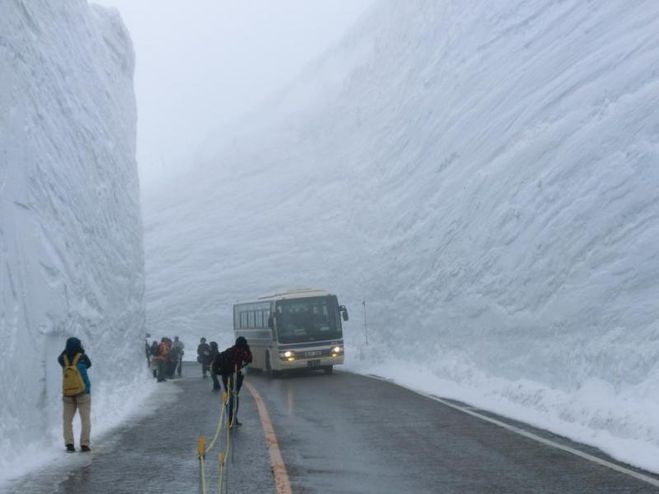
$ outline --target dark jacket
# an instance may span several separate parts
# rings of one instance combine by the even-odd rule
[[[236,371],[239,371],[248,364],[252,362],[252,356],[251,351],[248,345],[239,346],[235,345],[228,348],[223,352],[217,355],[213,362],[213,372],[227,376]]]
[[[214,342],[210,342],[210,353],[208,357],[209,362],[214,362],[215,359],[219,352],[218,344],[217,343],[213,341]]]
[[[197,350],[197,362],[204,364],[208,364],[209,362],[210,350],[210,346],[206,343],[199,343]]]
[[[69,361],[72,362],[77,354],[82,354],[77,366],[79,370],[84,383],[85,383],[85,389],[84,393],[89,394],[91,390],[91,383],[87,371],[91,366],[91,361],[84,350],[79,339],[74,337],[72,337],[67,339],[65,350],[58,356],[58,362],[62,368],[65,366],[64,355],[66,355]]]

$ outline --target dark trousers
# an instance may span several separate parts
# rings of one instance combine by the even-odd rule
[[[202,376],[204,378],[206,378],[210,368],[210,364],[208,362],[204,361],[201,362]]]
[[[158,369],[157,381],[160,382],[165,381],[166,379],[167,362],[164,360],[158,360]]]
[[[235,415],[237,421],[237,416],[239,405],[239,394],[244,378],[243,373],[238,372],[236,376],[235,391],[234,395],[233,382],[233,374],[220,374],[225,391],[228,393],[229,399],[228,422],[233,424],[234,416]]]
[[[211,372],[211,376],[213,383],[213,390],[215,391],[219,391],[221,388],[220,381],[219,383],[218,375],[211,369],[210,374]]]
[[[222,382],[224,386],[225,391],[230,392],[228,391],[233,391],[233,385],[232,380],[233,374],[227,374],[229,375],[222,374],[221,376]],[[238,394],[242,386],[244,378],[242,372],[238,372],[237,375],[235,392]]]

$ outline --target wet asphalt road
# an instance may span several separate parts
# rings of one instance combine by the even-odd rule
[[[556,449],[548,447],[384,381],[340,372],[328,376],[320,373],[297,373],[274,379],[252,373],[246,378],[258,391],[269,410],[294,493],[580,493],[658,493],[659,489],[641,481]],[[199,493],[196,439],[200,433],[211,437],[216,425],[219,396],[209,391],[210,382],[199,377],[198,365],[188,364],[184,370],[184,379],[163,383],[165,392],[177,391],[176,400],[160,408],[153,416],[131,421],[109,436],[96,439],[94,454],[63,455],[63,460],[28,477],[13,486],[11,492],[67,494],[99,493]],[[275,493],[268,452],[254,400],[245,388],[241,394],[240,419],[244,425],[232,434],[233,452],[227,463],[228,493]],[[217,465],[209,466],[209,493],[217,492]],[[574,446],[568,441],[534,429],[537,434]],[[592,454],[604,455],[588,448],[582,448]]]
[[[319,374],[295,375],[273,380],[256,375],[252,380],[268,405],[295,493],[540,493],[602,494],[607,493],[659,493],[659,488],[565,452],[546,446],[387,382],[340,372],[330,376]],[[579,446],[547,433],[526,427],[539,435],[574,446]],[[585,447],[588,453],[604,455]]]

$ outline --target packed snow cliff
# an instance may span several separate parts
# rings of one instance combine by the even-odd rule
[[[93,434],[123,415],[127,406],[126,389],[144,367],[143,249],[135,152],[136,112],[132,83],[134,60],[130,39],[117,13],[88,5],[86,1],[11,0],[0,3],[0,338],[4,344],[0,368],[0,479],[13,475],[49,453],[63,451],[61,435],[61,371],[56,361],[68,336],[79,336],[91,359]]]
[[[652,1],[435,1],[384,1],[377,3],[344,40],[267,105],[220,135],[211,136],[196,168],[167,188],[150,194],[145,201],[148,321],[150,330],[193,340],[201,336],[230,341],[232,303],[279,288],[315,286],[334,291],[353,312],[346,329],[348,369],[383,374],[424,391],[465,400],[599,446],[619,458],[659,472],[659,179],[659,3]]]

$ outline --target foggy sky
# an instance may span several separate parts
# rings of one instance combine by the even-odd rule
[[[219,0],[196,0],[189,2],[178,0],[96,0],[99,4],[117,7],[131,34],[136,54],[135,86],[138,108],[138,159],[142,184],[147,187],[157,182],[159,177],[184,164],[213,129],[223,126],[255,106],[270,93],[293,79],[308,63],[338,40],[346,30],[374,0],[257,0],[241,1]]]

